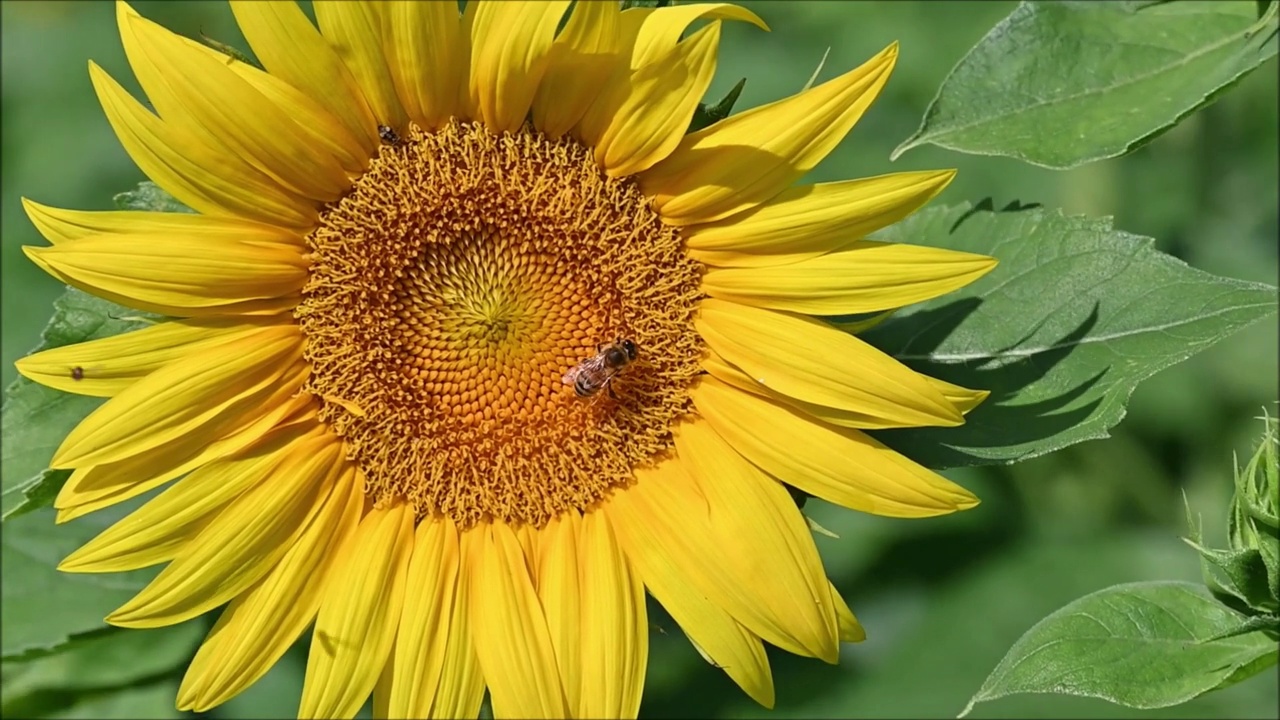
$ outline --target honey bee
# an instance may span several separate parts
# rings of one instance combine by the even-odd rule
[[[585,398],[597,395],[602,389],[606,389],[612,398],[617,399],[611,387],[612,379],[636,359],[637,347],[631,339],[623,339],[618,341],[601,346],[596,355],[581,362],[566,372],[562,378],[562,384],[572,385],[578,397]]]

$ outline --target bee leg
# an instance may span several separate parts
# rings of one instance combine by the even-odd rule
[[[606,382],[605,387],[606,390],[611,399],[612,399],[616,402],[620,402],[620,399],[614,391],[612,387],[612,377],[610,380]]]

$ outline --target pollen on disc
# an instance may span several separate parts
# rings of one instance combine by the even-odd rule
[[[305,389],[322,399],[321,418],[343,437],[375,503],[402,496],[414,504],[419,517],[448,516],[464,527],[489,518],[538,526],[570,508],[586,509],[672,447],[671,425],[693,409],[687,392],[699,371],[702,346],[692,322],[699,297],[699,265],[686,256],[678,230],[662,223],[632,179],[608,179],[595,164],[590,150],[567,138],[553,141],[528,130],[496,136],[479,126],[454,122],[432,133],[412,127],[383,148],[348,196],[324,209],[318,227],[308,237],[313,263],[296,316],[303,329],[311,372]],[[637,357],[610,381],[609,392],[582,399],[562,379],[566,372],[611,342],[633,341]]]

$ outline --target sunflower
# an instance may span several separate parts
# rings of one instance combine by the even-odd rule
[[[115,134],[144,173],[196,213],[84,212],[23,203],[50,246],[25,251],[54,278],[108,300],[164,317],[142,330],[31,355],[17,363],[25,377],[64,391],[109,398],[66,437],[50,466],[74,471],[54,503],[61,523],[169,484],[167,488],[61,562],[65,572],[115,572],[168,563],[145,589],[106,619],[117,627],[174,625],[226,604],[184,677],[177,707],[199,711],[221,704],[260,678],[309,626],[312,631],[300,717],[352,716],[371,694],[379,717],[476,717],[487,688],[496,717],[637,715],[649,652],[645,591],[665,607],[700,652],[764,706],[775,698],[763,642],[834,664],[840,641],[861,641],[863,630],[827,578],[793,491],[895,518],[934,516],[976,505],[971,493],[881,445],[864,430],[957,424],[985,395],[918,374],[822,317],[881,312],[946,293],[984,275],[995,261],[978,255],[860,239],[921,207],[950,181],[953,172],[910,172],[852,181],[792,186],[845,136],[886,82],[898,52],[892,45],[860,67],[798,94],[686,132],[714,73],[722,20],[766,24],[744,8],[719,3],[621,11],[615,2],[507,2],[373,3],[315,1],[318,30],[293,2],[232,2],[235,20],[265,70],[171,33],[119,3],[117,21],[128,60],[154,112],[91,62],[92,82]]]

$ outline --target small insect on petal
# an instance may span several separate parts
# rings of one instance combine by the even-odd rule
[[[76,366],[71,369],[70,374],[73,380],[79,381],[84,378],[84,369],[80,366]]]
[[[401,139],[397,132],[389,126],[379,124],[378,129],[379,136],[384,143],[393,146],[397,146],[401,144]]]

